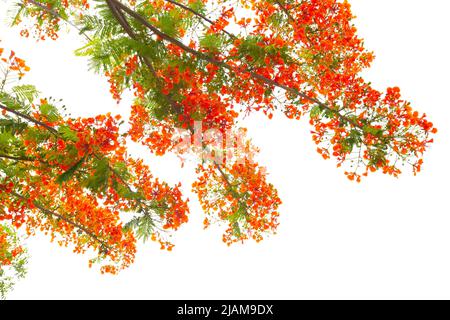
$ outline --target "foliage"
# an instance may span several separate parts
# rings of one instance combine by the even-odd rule
[[[172,151],[183,158],[189,151],[202,160],[206,149],[214,156],[197,167],[198,178],[193,187],[206,214],[205,227],[216,221],[226,224],[223,240],[228,245],[250,239],[260,241],[268,234],[276,232],[281,201],[275,188],[268,180],[265,169],[255,161],[257,150],[243,134],[232,144],[219,143],[212,148],[211,141],[221,136],[229,139],[239,131],[239,117],[252,112],[263,112],[270,120],[277,111],[294,121],[308,115],[313,140],[320,155],[325,159],[334,158],[350,180],[361,181],[362,177],[377,171],[398,177],[404,164],[419,172],[423,163],[423,155],[437,131],[425,115],[413,110],[409,102],[402,100],[398,87],[388,88],[384,93],[375,89],[361,77],[361,72],[371,64],[375,56],[366,50],[352,23],[353,16],[348,2],[335,0],[145,0],[24,0],[17,3],[13,24],[21,26],[23,36],[57,39],[63,25],[75,27],[85,40],[75,54],[88,57],[93,71],[103,73],[109,82],[112,96],[119,101],[124,90],[131,90],[135,95],[128,129],[123,129],[123,120],[110,114],[89,118],[71,118],[63,116],[58,103],[40,98],[37,89],[28,85],[9,86],[11,82],[23,77],[29,68],[12,52],[2,58],[5,79],[0,86],[0,182],[1,218],[17,229],[25,228],[30,235],[41,230],[63,245],[72,245],[75,252],[95,251],[96,255],[90,262],[103,262],[102,271],[115,273],[133,263],[137,238],[158,241],[163,249],[173,250],[165,235],[167,230],[176,230],[188,220],[188,204],[181,194],[180,185],[171,186],[154,178],[142,160],[130,157],[127,152],[127,138],[144,145],[158,156]],[[181,140],[178,129],[186,129],[190,143],[199,135],[212,131],[216,134],[195,148],[178,148]]]
[[[15,234],[14,229],[9,226],[0,223],[0,299],[5,298],[7,293],[12,289],[17,278],[23,278],[26,274],[27,254],[25,249],[20,245],[18,236]]]

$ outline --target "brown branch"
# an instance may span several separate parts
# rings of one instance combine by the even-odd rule
[[[111,247],[108,243],[101,239],[95,234],[84,226],[75,222],[64,216],[60,214],[46,208],[37,201],[32,201],[33,205],[46,215],[51,216],[55,218],[60,219],[64,221],[70,225],[82,231],[87,235],[97,242],[103,247],[109,250],[113,251],[117,251],[116,249]],[[10,193],[15,197],[23,201],[29,203],[30,199],[19,194],[14,191]]]
[[[7,112],[15,114],[17,116],[44,128],[51,132],[52,134],[57,135],[58,135],[58,131],[54,128],[42,122],[37,120],[26,114],[25,114],[13,109],[1,104],[0,105],[0,109],[2,109],[6,111]]]
[[[43,160],[35,158],[31,158],[23,156],[24,157],[17,156],[13,156],[4,154],[0,154],[0,158],[2,158],[16,161],[27,162],[34,162],[36,161],[46,165],[49,165],[49,163]]]
[[[23,4],[25,5],[28,3],[30,3],[36,6],[53,16],[66,21],[61,15],[54,10],[50,8],[50,7],[43,4],[34,0],[22,0]]]
[[[136,35],[129,25],[125,18],[120,13],[117,13],[117,9],[122,10],[134,18],[160,37],[178,46],[185,51],[190,53],[200,59],[205,60],[225,69],[229,70],[234,73],[237,72],[230,66],[223,62],[210,57],[187,46],[176,39],[167,35],[151,24],[143,17],[118,1],[116,0],[106,0],[108,4],[112,9],[115,16],[118,15],[118,22],[124,27],[125,31],[129,34],[132,39],[136,39]],[[253,72],[248,72],[252,77],[272,86],[276,86],[319,105],[323,108],[336,114],[341,120],[350,122],[357,127],[361,127],[359,124],[341,114],[337,111],[331,108],[317,99],[309,97],[309,96],[295,89],[279,83],[273,80]],[[220,164],[214,162],[214,164],[224,179],[230,190],[235,196],[237,195],[232,185],[227,176],[224,172]],[[159,79],[151,63],[146,63],[155,78]],[[171,97],[165,95],[168,99]]]
[[[185,51],[201,59],[209,62],[217,66],[236,72],[232,67],[225,63],[216,59],[212,58],[185,45],[180,41],[167,35],[151,24],[143,17],[117,0],[105,0],[112,10],[118,21],[125,29],[128,34],[132,30],[128,23],[120,15],[116,17],[118,9],[122,10],[127,13],[163,39],[176,45]],[[354,126],[363,129],[362,126],[353,120],[343,115],[337,110],[330,107],[326,104],[315,98],[313,98],[295,89],[279,83],[273,80],[253,72],[248,72],[252,77],[261,81],[271,86],[276,86],[303,98],[309,101],[317,104],[324,109],[334,113],[337,117],[343,121],[351,123]],[[186,10],[188,10],[199,17],[210,23],[214,23],[213,21],[190,8],[182,4],[172,0],[165,0]],[[44,10],[57,16],[59,16],[57,13],[43,5],[33,0],[25,0],[40,7]],[[277,0],[276,1],[290,17],[292,20],[292,16],[286,8]],[[231,36],[235,37],[234,35],[230,34]],[[224,30],[227,34],[229,33]]]
[[[234,189],[232,185],[227,176],[220,165],[216,163],[215,164],[215,165],[218,170],[224,179],[226,183],[230,188],[233,192],[234,190]]]
[[[210,24],[213,25],[216,23],[204,15],[185,5],[173,0],[164,0],[175,5],[185,10],[190,12],[196,16],[204,20]],[[233,34],[223,29],[222,31],[230,37],[234,39],[237,39],[237,37]]]
[[[0,154],[0,158],[8,159],[10,160],[21,161],[32,162],[36,160],[29,158],[25,157],[9,156],[11,155]]]
[[[113,15],[122,27],[131,38],[135,40],[136,38],[134,32],[129,24],[126,20],[122,13],[118,10],[116,4],[111,0],[106,0],[106,2],[109,8]]]
[[[137,40],[137,36],[120,10],[122,10],[137,19],[156,34],[164,38],[164,34],[154,27],[147,23],[145,19],[139,19],[140,15],[135,16],[133,11],[115,0],[106,0],[108,6],[116,19],[126,32],[133,40]],[[214,164],[223,178],[232,194],[237,198],[239,198],[239,195],[236,191],[223,170],[221,165],[214,161]],[[148,58],[140,56],[158,83],[160,83],[160,79],[157,74],[151,62]],[[131,188],[115,170],[108,164],[109,168],[122,184],[126,186],[129,191],[134,192]],[[180,108],[171,98],[170,94],[168,95],[164,94],[172,106],[180,113]],[[195,11],[183,5],[171,0],[165,0],[177,5],[190,11],[195,14]],[[145,206],[140,199],[136,199],[141,209]],[[219,61],[215,62],[223,64],[227,69],[231,70],[231,67]],[[241,200],[237,199],[238,203],[242,206],[245,207]],[[168,37],[169,41],[178,40]],[[207,22],[213,23],[213,22],[206,18]],[[197,51],[193,50],[193,53],[197,54]],[[185,50],[190,48],[185,46]],[[179,44],[184,46],[180,41]],[[194,129],[188,128],[192,131]]]
[[[295,20],[291,14],[288,9],[285,5],[286,4],[281,3],[281,1],[279,0],[275,0],[275,1],[285,13],[288,17],[289,20],[291,20],[291,22],[295,22]]]
[[[221,175],[226,183],[229,189],[229,190],[236,199],[240,205],[244,208],[245,208],[248,206],[245,204],[241,201],[239,192],[236,191],[234,187],[231,183],[228,177],[221,167],[221,165],[216,162],[214,162],[215,165]]]
[[[236,74],[236,69],[225,63],[189,47],[180,41],[166,34],[158,29],[139,14],[134,11],[117,0],[106,0],[113,2],[117,8],[121,9],[146,27],[161,38],[177,46],[185,51],[202,60],[207,61],[217,66],[228,70]],[[304,93],[280,83],[254,72],[247,72],[250,76],[270,86],[273,86],[281,88],[306,100],[319,105],[320,107],[333,113],[342,121],[351,123],[354,126],[363,130],[363,127],[355,121],[343,115],[339,112],[316,98],[313,98]]]
[[[126,32],[132,39],[136,40],[136,35],[129,24],[126,19],[122,14],[117,8],[114,0],[106,0],[108,6],[119,23],[123,27]],[[235,193],[234,189],[225,173],[223,171],[219,163],[213,162],[221,174],[233,193]],[[145,62],[147,66],[155,78],[158,83],[160,80],[153,66],[149,60],[145,57],[141,57]],[[130,192],[133,192],[131,188],[115,170],[108,164],[109,169],[114,173],[121,183],[125,185]],[[164,95],[170,100],[171,100],[169,95]],[[139,199],[138,202],[142,207],[142,204]],[[174,107],[174,102],[170,101]],[[173,1],[166,0],[172,3]],[[177,105],[177,109],[179,108]]]
[[[106,0],[108,6],[116,19],[123,28],[128,35],[135,41],[138,37],[129,24],[127,20],[121,11],[117,8],[117,4],[116,4],[111,0]],[[142,60],[154,77],[162,94],[162,88],[163,84],[154,67],[151,61],[145,56],[139,55],[140,59]],[[181,107],[175,102],[170,94],[163,93],[164,96],[177,114],[181,113]]]
[[[23,5],[26,6],[27,3],[30,3],[38,7],[53,16],[62,20],[66,22],[71,26],[79,31],[87,40],[92,41],[92,39],[80,29],[77,25],[61,16],[59,13],[47,6],[34,0],[22,0]]]

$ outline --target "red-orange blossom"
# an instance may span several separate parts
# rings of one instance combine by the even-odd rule
[[[130,127],[126,132],[121,131],[121,118],[108,115],[75,119],[61,116],[56,103],[34,97],[27,100],[3,85],[0,103],[2,111],[0,129],[10,132],[0,146],[0,220],[18,230],[25,227],[29,235],[41,230],[63,245],[71,245],[77,253],[93,249],[99,254],[90,262],[105,261],[102,271],[115,273],[133,262],[137,238],[149,238],[159,242],[162,248],[171,250],[173,246],[166,238],[166,229],[176,230],[188,220],[189,208],[178,186],[170,186],[154,177],[142,160],[134,159],[127,154],[127,138],[144,145],[155,154],[192,152],[201,158],[201,151],[178,149],[178,129],[185,129],[193,141],[196,123],[200,122],[203,132],[212,130],[223,135],[239,131],[238,120],[244,113],[263,112],[270,120],[277,111],[295,121],[308,114],[317,151],[326,159],[334,157],[350,180],[361,181],[362,177],[377,171],[398,177],[401,164],[409,164],[414,173],[419,172],[423,163],[422,156],[437,130],[425,115],[413,110],[409,102],[403,100],[397,87],[382,92],[375,89],[361,77],[361,71],[370,66],[375,56],[364,48],[362,39],[357,37],[349,2],[334,0],[255,0],[250,1],[204,0],[91,1],[87,0],[22,0],[14,23],[22,27],[22,36],[57,39],[61,26],[68,24],[78,29],[85,43],[76,53],[90,58],[92,69],[106,76],[113,97],[119,101],[124,90],[131,90],[135,97],[131,110]],[[206,214],[205,227],[216,220],[228,224],[222,240],[228,244],[252,238],[260,242],[266,233],[276,232],[281,201],[274,186],[268,182],[266,172],[255,160],[257,149],[242,135],[242,143],[247,146],[237,157],[230,155],[230,145],[224,144],[214,151],[223,154],[222,160],[205,162],[198,166],[198,178],[193,187]],[[29,69],[21,59],[0,49],[4,69],[21,77]]]

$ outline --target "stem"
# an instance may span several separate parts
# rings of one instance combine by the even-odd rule
[[[281,3],[280,0],[275,0],[275,1],[285,13],[288,17],[288,19],[292,22],[294,22],[295,21],[293,17],[285,5],[286,4]]]
[[[4,75],[4,79],[3,79],[0,87],[0,91],[3,91],[5,87],[6,83],[7,80],[9,75],[10,70],[7,66],[6,71]]]
[[[116,5],[114,4],[112,0],[106,0],[106,2],[109,8],[113,15],[126,32],[131,38],[135,40],[136,36],[133,30],[122,13],[118,10]]]
[[[26,6],[27,3],[30,3],[40,8],[51,15],[60,19],[68,23],[68,24],[76,29],[85,36],[87,40],[92,41],[92,39],[80,29],[80,28],[70,21],[62,17],[59,13],[45,5],[34,0],[22,0],[23,5]]]
[[[126,19],[122,14],[116,7],[117,3],[113,0],[106,0],[108,6],[119,23],[124,29],[131,38],[135,40],[136,39],[136,35],[130,26]],[[228,178],[222,169],[221,165],[214,161],[215,166],[223,177],[230,189],[232,193],[236,195],[233,187],[228,179]],[[141,57],[145,61],[147,66],[157,81],[159,83],[159,77],[158,77],[154,68],[150,61],[146,57]],[[127,187],[129,191],[132,191],[128,184],[124,181],[120,175],[116,173],[114,169],[109,166],[109,169],[118,177],[119,181],[123,183]],[[182,7],[186,6],[179,4],[174,1],[165,0],[172,3],[177,4]],[[170,100],[171,100],[169,95],[164,95]],[[173,99],[170,104],[174,105]],[[142,205],[139,199],[138,204]],[[177,109],[180,108],[176,105]],[[187,7],[187,8],[193,11],[193,10]]]
[[[209,62],[215,65],[229,70],[236,74],[236,71],[229,65],[206,55],[191,48],[174,38],[167,35],[151,24],[142,16],[117,0],[106,0],[117,20],[124,27],[127,32],[133,31],[126,21],[124,21],[122,16],[117,16],[118,9],[122,10],[127,13],[163,39],[176,45],[185,51],[201,59]],[[322,107],[322,108],[334,113],[340,120],[351,123],[354,126],[363,130],[362,126],[353,120],[342,115],[339,111],[335,110],[319,100],[311,97],[306,94],[295,89],[279,83],[273,80],[253,72],[248,72],[252,77],[261,81],[271,86],[276,86],[303,98]],[[210,23],[214,23],[212,20],[190,8],[182,4],[172,0],[164,0],[191,12],[195,15]],[[33,0],[25,0],[39,7],[57,17],[61,17],[57,12]],[[276,1],[287,14],[292,18],[288,10],[277,0]],[[223,31],[233,37],[235,36],[223,30]],[[70,21],[65,20],[70,24],[73,25]]]
[[[229,180],[228,177],[223,170],[220,164],[214,162],[215,165],[221,175],[228,186],[229,188],[229,190],[236,199],[239,205],[243,208],[247,208],[247,205],[245,204],[241,201],[239,192],[236,191],[234,187]]]
[[[46,208],[37,201],[33,201],[33,205],[41,211],[46,215],[54,217],[62,220],[76,228],[82,231],[90,237],[95,241],[99,243],[105,248],[112,251],[117,251],[117,250],[108,245],[105,241],[101,239],[96,235],[84,226],[77,223],[60,214],[50,210]],[[30,199],[19,194],[15,192],[10,192],[13,196],[23,201],[29,203]]]
[[[13,109],[1,104],[0,105],[0,109],[2,109],[10,113],[12,113],[19,117],[24,119],[35,124],[44,128],[51,132],[52,134],[57,135],[58,135],[58,131],[54,128],[44,123],[37,120],[26,114],[25,114]]]
[[[116,19],[125,31],[133,40],[137,40],[137,36],[131,27],[123,14],[117,7],[115,3],[111,0],[106,0],[108,6]],[[162,93],[162,84],[161,80],[158,76],[151,61],[146,57],[139,55],[140,58],[144,63],[152,74],[155,79],[160,90]],[[168,102],[177,113],[180,113],[181,108],[173,99],[170,94],[163,94],[166,98]]]
[[[108,0],[106,1],[114,3],[117,8],[125,12],[135,19],[161,38],[177,46],[187,52],[202,60],[207,61],[217,66],[228,70],[236,74],[237,73],[235,69],[227,64],[189,47],[180,41],[164,33],[150,23],[142,16],[117,0]],[[277,87],[285,90],[302,98],[318,105],[324,109],[333,113],[342,121],[351,123],[354,126],[363,130],[362,126],[354,120],[342,115],[340,112],[332,108],[325,103],[322,102],[316,98],[311,97],[306,94],[295,89],[279,83],[254,72],[248,72],[249,75],[255,79],[259,80],[268,85]]]
[[[22,161],[31,162],[35,161],[34,159],[23,157],[9,156],[11,155],[0,154],[0,158],[9,159],[9,160]]]
[[[204,20],[210,24],[213,25],[216,23],[204,15],[185,5],[173,0],[165,0],[165,1],[173,4],[185,10],[190,12],[196,16]],[[234,34],[232,34],[223,29],[222,31],[230,37],[234,39],[238,39],[237,38]]]

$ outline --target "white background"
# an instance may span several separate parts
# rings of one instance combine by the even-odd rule
[[[360,35],[366,39],[366,46],[377,54],[376,62],[364,76],[382,91],[388,86],[400,86],[404,95],[418,111],[426,112],[440,130],[436,142],[426,155],[424,171],[417,178],[408,173],[397,179],[381,175],[374,175],[359,185],[349,182],[332,161],[323,161],[315,151],[306,121],[296,122],[276,117],[271,122],[258,115],[248,119],[247,124],[256,144],[262,148],[260,160],[269,170],[271,180],[277,187],[284,202],[279,233],[260,244],[248,243],[228,248],[221,242],[221,229],[202,230],[203,215],[195,198],[189,191],[194,176],[192,165],[181,169],[175,157],[153,158],[142,149],[136,149],[141,157],[146,157],[155,173],[173,183],[181,181],[191,201],[191,220],[175,237],[175,252],[163,252],[153,243],[141,245],[134,265],[117,276],[103,276],[87,266],[88,257],[76,255],[49,242],[44,235],[26,241],[32,256],[27,278],[21,281],[9,297],[13,299],[30,298],[55,299],[62,298],[186,299],[229,298],[239,299],[392,298],[450,298],[450,273],[449,146],[450,38],[450,2],[446,0],[352,0],[352,5]],[[4,22],[0,28],[1,47],[14,49],[19,56],[26,59],[33,70],[24,80],[38,86],[45,95],[63,98],[74,116],[108,112],[128,114],[128,100],[117,107],[109,96],[106,80],[89,72],[84,60],[73,56],[73,50],[81,45],[75,33],[56,42],[37,43],[19,38],[17,29],[10,30]],[[5,5],[0,2],[0,19],[5,22]]]

